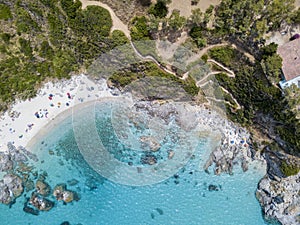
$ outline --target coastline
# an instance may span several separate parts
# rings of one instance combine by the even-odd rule
[[[107,87],[105,82],[95,83],[86,76],[82,74],[81,75],[73,76],[70,80],[53,83],[51,82],[46,83],[40,90],[37,96],[29,100],[16,102],[10,111],[5,113],[0,120],[0,137],[1,141],[0,148],[0,152],[7,151],[6,143],[11,142],[16,146],[27,146],[36,135],[44,129],[42,128],[54,122],[57,123],[62,119],[66,117],[62,116],[68,113],[69,110],[83,102],[85,103],[97,100],[101,97],[111,97],[113,96]],[[37,118],[37,113],[39,114],[39,118]],[[50,99],[50,95],[54,96]]]

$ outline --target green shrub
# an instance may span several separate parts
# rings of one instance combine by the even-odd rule
[[[157,17],[161,18],[166,17],[166,16],[168,13],[168,9],[166,5],[166,2],[162,1],[163,0],[158,0],[156,4],[151,6],[149,10],[149,13],[152,14]]]
[[[26,40],[22,38],[20,38],[19,41],[20,46],[20,50],[23,54],[24,53],[25,56],[32,57],[32,49],[30,43],[30,41],[28,40]]]
[[[286,161],[282,161],[280,167],[280,168],[282,172],[285,176],[292,176],[298,174],[300,170],[300,167],[299,167],[295,165],[290,164]]]
[[[208,55],[206,54],[205,54],[201,56],[201,59],[206,63],[208,59]]]
[[[117,46],[121,46],[129,43],[129,41],[125,34],[122,31],[118,30],[114,30],[111,34],[111,38],[113,42],[114,45]]]
[[[228,67],[229,66],[234,62],[235,57],[235,53],[234,49],[233,49],[229,47],[217,47],[210,49],[208,53],[210,57],[214,59],[224,65]]]
[[[0,20],[7,20],[12,18],[12,14],[10,9],[9,6],[8,6],[4,4],[0,4]]]
[[[132,41],[133,40],[148,40],[150,39],[150,35],[147,24],[147,20],[146,17],[142,16],[143,17],[135,17],[132,21],[132,25],[133,25],[130,30],[131,34]]]

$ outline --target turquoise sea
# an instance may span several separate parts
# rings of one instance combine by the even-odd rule
[[[19,197],[14,205],[10,208],[4,205],[0,205],[0,211],[1,225],[57,225],[67,220],[70,224],[97,225],[118,225],[167,224],[190,225],[265,225],[259,204],[255,198],[255,192],[257,184],[265,172],[262,166],[258,163],[252,163],[247,172],[243,173],[239,165],[235,167],[233,175],[225,174],[218,176],[204,172],[202,168],[211,150],[210,140],[200,139],[195,148],[194,155],[187,163],[174,174],[158,183],[144,186],[133,186],[116,183],[99,175],[85,161],[78,147],[74,136],[73,125],[74,119],[71,113],[67,113],[61,118],[55,120],[41,131],[29,149],[38,155],[39,161],[34,166],[39,173],[47,172],[46,181],[53,187],[59,183],[67,183],[68,189],[75,191],[80,195],[80,200],[65,205],[61,202],[56,201],[55,207],[48,212],[42,212],[37,216],[23,212],[24,196]],[[111,135],[109,123],[103,123],[104,119],[103,115],[98,114],[96,119],[97,129],[100,136]],[[119,143],[113,147],[120,146],[121,150],[127,149]],[[120,160],[127,160],[122,155],[116,156]],[[212,184],[215,190],[208,190]],[[160,160],[164,160],[165,156],[161,156]],[[131,154],[129,149],[126,153]],[[84,124],[82,128],[84,133]]]

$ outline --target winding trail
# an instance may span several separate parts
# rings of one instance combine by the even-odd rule
[[[224,66],[218,62],[212,59],[208,59],[207,62],[210,62],[215,64],[223,69],[228,72],[228,76],[231,77],[235,77],[235,73],[231,70]]]
[[[111,31],[115,30],[119,30],[123,32],[130,41],[132,47],[137,56],[144,60],[148,60],[152,61],[164,71],[178,77],[177,74],[161,64],[157,59],[150,55],[145,56],[140,53],[131,40],[130,32],[127,25],[123,23],[110,7],[108,5],[98,1],[80,0],[82,4],[82,8],[84,9],[88,6],[99,6],[106,9],[110,14],[112,21],[113,25]],[[187,60],[187,64],[188,64],[197,60],[207,53],[207,51],[215,47],[219,47],[229,45],[229,43],[221,43],[219,44],[211,45],[206,47],[202,49],[196,54]],[[213,63],[222,68],[229,77],[236,77],[234,72],[213,59],[208,59],[207,62]],[[197,87],[202,87],[208,83],[209,81],[202,83],[205,80],[211,75],[215,75],[221,73],[221,71],[214,71],[209,73],[200,80],[196,82]],[[186,40],[188,34],[183,33],[178,41],[180,44]],[[222,88],[223,91],[230,95],[237,105],[239,110],[240,106],[236,100],[226,89]],[[226,101],[210,97],[209,96],[207,100],[221,101],[226,102]],[[188,78],[189,73],[187,72],[180,78],[184,80]],[[253,60],[253,56],[248,54],[247,57]],[[232,47],[237,48],[234,44]],[[231,105],[228,101],[227,103]]]
[[[177,76],[177,74],[172,71],[161,65],[162,64],[158,62],[153,56],[149,55],[144,56],[137,50],[132,41],[130,41],[130,43],[134,51],[137,55],[139,57],[144,60],[150,60],[154,62],[156,64],[162,69],[166,72],[171,74],[175,76]]]
[[[118,18],[114,12],[108,5],[98,1],[92,1],[84,0],[80,0],[82,4],[82,8],[84,9],[88,6],[99,6],[108,10],[110,14],[112,19],[113,25],[111,30],[119,30],[123,32],[130,41],[131,39],[130,32],[127,26]]]

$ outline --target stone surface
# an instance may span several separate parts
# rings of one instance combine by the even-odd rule
[[[300,212],[300,197],[299,193],[300,189],[300,173],[296,175],[284,178],[280,178],[279,180],[275,180],[267,175],[259,182],[258,187],[256,192],[256,196],[261,206],[266,219],[270,220],[275,219],[284,225],[300,224],[299,216]]]
[[[37,191],[37,193],[38,193],[43,196],[47,196],[49,195],[51,191],[51,187],[50,186],[47,182],[40,180],[39,179],[36,183],[35,187]]]
[[[18,176],[14,174],[6,174],[0,182],[0,202],[5,204],[9,204],[11,203],[18,197],[23,193],[24,189],[22,183],[22,179]]]
[[[41,211],[48,211],[52,209],[54,205],[55,204],[51,201],[42,196],[35,192],[33,192],[29,201],[29,203],[35,207],[37,209]]]
[[[65,203],[69,203],[75,200],[76,201],[80,200],[79,199],[76,193],[72,191],[68,190],[67,189],[66,184],[59,184],[56,186],[55,187],[53,191],[53,195],[57,198],[56,199],[60,201],[61,200],[65,202]]]
[[[150,149],[150,150],[154,152],[159,150],[161,146],[155,139],[154,137],[148,136],[144,136],[140,137],[140,140],[142,144],[142,147],[146,147]]]
[[[144,164],[153,165],[157,163],[157,160],[155,156],[148,154],[147,154],[141,158],[141,163]]]
[[[0,170],[1,172],[5,172],[13,169],[13,161],[12,161],[10,156],[9,155],[2,152],[0,152]]]

